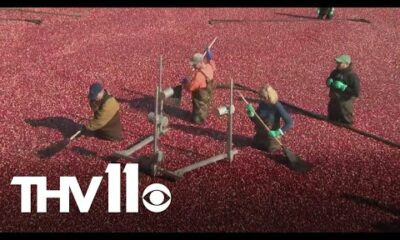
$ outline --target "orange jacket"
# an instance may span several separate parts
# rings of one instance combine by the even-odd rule
[[[192,81],[186,85],[186,89],[192,92],[207,87],[207,80],[213,80],[214,76],[214,72],[216,69],[216,65],[214,59],[210,61],[205,63],[204,67],[195,70],[192,75]]]

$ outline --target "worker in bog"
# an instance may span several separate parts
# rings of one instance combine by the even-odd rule
[[[348,55],[341,55],[335,59],[337,64],[336,69],[332,71],[327,80],[326,83],[330,90],[329,93],[330,100],[328,104],[328,119],[332,121],[336,121],[345,124],[351,125],[354,121],[354,105],[355,99],[359,97],[360,91],[360,81],[358,75],[353,71],[351,57]]]
[[[332,7],[328,8],[317,8],[317,15],[318,19],[324,19],[329,20],[333,19],[335,9]]]
[[[188,78],[184,78],[181,83],[184,88],[192,93],[192,119],[194,123],[199,124],[203,123],[207,119],[213,95],[214,83],[214,73],[216,69],[216,65],[214,60],[210,49],[207,49],[206,56],[205,60],[203,57],[203,54],[199,53],[194,54],[190,60],[190,64],[193,69],[193,71],[190,81]]]
[[[101,84],[96,82],[90,86],[88,97],[90,106],[95,116],[90,120],[88,124],[83,127],[84,133],[88,135],[93,135],[102,139],[114,141],[122,140],[122,128],[120,114],[120,108],[119,104],[115,98],[108,93],[106,89]]]
[[[271,86],[267,85],[260,90],[259,94],[261,99],[258,105],[257,110],[255,110],[252,104],[248,104],[246,107],[248,115],[255,125],[255,129],[256,133],[253,139],[253,146],[258,149],[266,151],[270,153],[280,149],[280,144],[273,138],[280,138],[293,126],[293,122],[289,114],[278,100],[278,94]],[[255,117],[255,113],[257,113],[263,121],[270,129],[272,131],[268,131],[259,120]],[[281,119],[283,119],[284,123],[283,127],[281,127]]]

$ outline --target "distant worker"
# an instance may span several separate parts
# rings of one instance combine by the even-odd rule
[[[84,134],[93,135],[100,138],[113,141],[117,141],[122,140],[122,129],[120,115],[120,108],[119,104],[116,99],[107,92],[100,83],[93,83],[90,87],[88,96],[89,104],[91,108],[94,113],[94,117],[87,125],[83,127]]]
[[[253,138],[253,147],[269,152],[273,152],[281,148],[280,147],[279,143],[274,139],[275,137],[279,139],[285,132],[293,126],[293,122],[290,116],[283,106],[278,100],[278,94],[271,86],[267,85],[261,89],[259,93],[261,98],[257,110],[255,110],[251,103],[246,106],[248,115],[255,125],[256,134]],[[255,111],[265,123],[272,130],[268,132],[266,128],[262,124],[255,116]],[[281,129],[281,117],[284,121],[284,125]]]
[[[194,123],[199,124],[204,123],[208,116],[209,110],[211,103],[213,95],[214,83],[214,73],[216,69],[216,65],[214,60],[210,49],[207,49],[206,55],[206,59],[203,58],[203,54],[199,53],[194,54],[189,62],[194,70],[190,80],[184,78],[181,82],[184,88],[192,93],[192,119]]]
[[[354,109],[353,105],[356,98],[359,97],[360,91],[360,82],[359,78],[356,73],[353,72],[352,67],[351,57],[348,55],[341,55],[335,59],[337,65],[336,69],[332,71],[326,82],[330,90],[329,94],[330,100],[328,106],[328,119],[334,121],[350,125],[353,124],[354,119],[353,113]]]
[[[331,20],[333,18],[335,9],[332,7],[330,8],[317,8],[317,15],[318,19],[324,19],[324,18],[328,20]]]

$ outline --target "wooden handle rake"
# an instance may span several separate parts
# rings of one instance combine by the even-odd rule
[[[306,165],[305,165],[303,160],[299,157],[294,154],[288,147],[284,146],[280,140],[276,137],[273,138],[279,143],[279,144],[283,150],[284,153],[289,162],[290,166],[295,170],[303,172],[308,171],[309,167]],[[259,120],[268,132],[272,131],[271,130],[264,122],[259,115],[255,112],[255,117]],[[239,92],[240,96],[245,103],[248,104],[250,103],[245,99],[245,98],[239,90]]]

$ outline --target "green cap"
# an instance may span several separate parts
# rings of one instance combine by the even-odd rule
[[[348,55],[342,55],[335,58],[336,62],[343,63],[345,63],[350,64],[351,62],[351,57]]]

